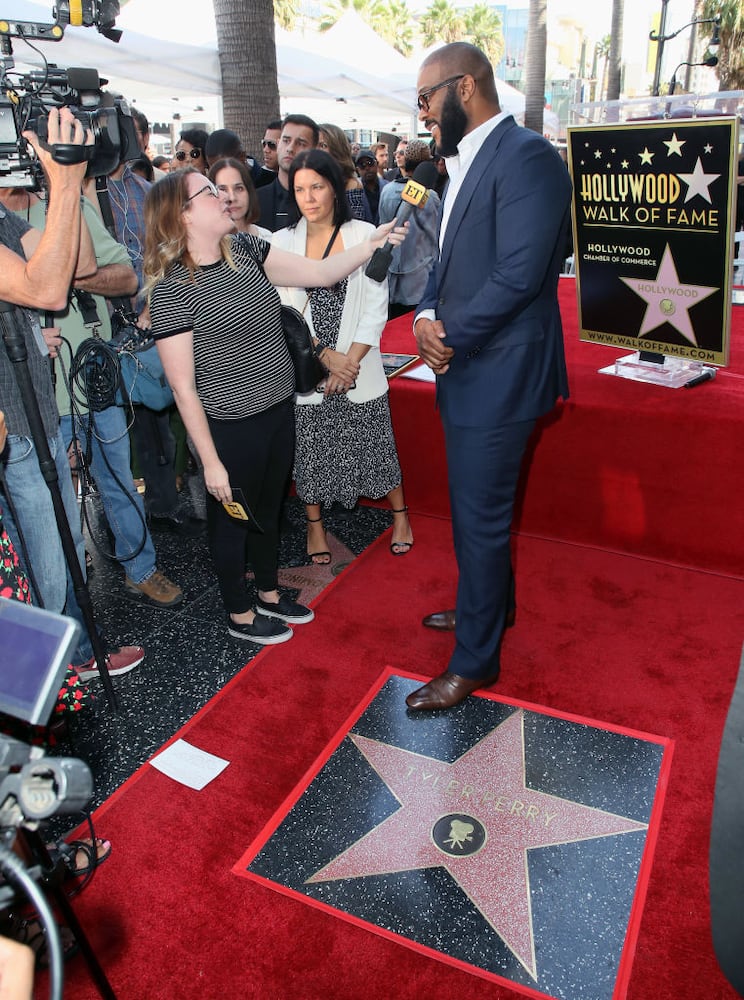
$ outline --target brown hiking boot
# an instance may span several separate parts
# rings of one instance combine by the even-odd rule
[[[156,570],[151,576],[141,583],[134,583],[129,577],[125,577],[125,589],[128,595],[155,607],[170,608],[179,605],[183,600],[183,591],[160,571]]]

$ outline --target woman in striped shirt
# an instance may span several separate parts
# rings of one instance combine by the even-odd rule
[[[265,240],[245,233],[230,235],[234,227],[226,206],[213,184],[197,171],[188,169],[169,174],[154,184],[147,196],[145,268],[153,333],[178,409],[203,465],[208,498],[207,515],[209,544],[232,636],[263,644],[281,643],[292,637],[292,625],[311,621],[314,613],[278,591],[278,555],[280,511],[292,467],[294,447],[294,373],[281,326],[279,296],[273,285],[330,287],[363,264],[386,239],[397,246],[406,234],[392,223],[372,231],[369,240],[324,260],[314,260],[270,246]],[[261,531],[230,515],[222,505],[238,500],[250,509]],[[246,559],[253,568],[257,593],[255,608],[245,584]]]

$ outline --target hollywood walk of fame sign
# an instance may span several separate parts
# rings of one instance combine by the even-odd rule
[[[733,244],[738,142],[736,117],[725,117],[641,122],[568,128],[569,167],[574,185],[574,256],[578,286],[580,339],[707,364],[726,365],[728,360],[733,264]]]
[[[629,973],[628,950],[631,955],[649,859],[660,806],[657,787],[671,755],[667,740],[619,731],[490,698],[472,698],[452,712],[410,716],[403,700],[417,683],[388,671],[359,717],[349,725],[235,870],[409,943],[534,996],[594,1000],[617,1000]]]

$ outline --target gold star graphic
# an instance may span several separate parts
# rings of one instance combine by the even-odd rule
[[[640,156],[641,164],[646,164],[651,165],[653,157],[655,154],[649,151],[647,147],[644,147],[644,151],[638,155]]]
[[[672,139],[668,141],[664,141],[663,144],[667,146],[668,150],[668,156],[675,155],[682,156],[681,148],[686,142],[686,140],[680,140],[676,137],[676,132],[672,134]]]

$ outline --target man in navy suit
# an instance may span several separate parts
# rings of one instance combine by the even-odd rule
[[[511,115],[501,111],[491,65],[480,49],[466,43],[452,43],[434,52],[423,62],[418,79],[419,118],[432,133],[438,152],[446,158],[449,180],[440,217],[439,254],[417,312],[414,329],[420,354],[437,375],[437,397],[445,433],[454,542],[459,572],[455,618],[456,646],[447,670],[406,698],[413,710],[447,708],[457,704],[478,688],[494,683],[499,676],[501,636],[515,604],[510,549],[510,535],[515,494],[524,452],[536,421],[568,393],[557,289],[569,216],[571,185],[564,162],[546,139],[517,125]]]

